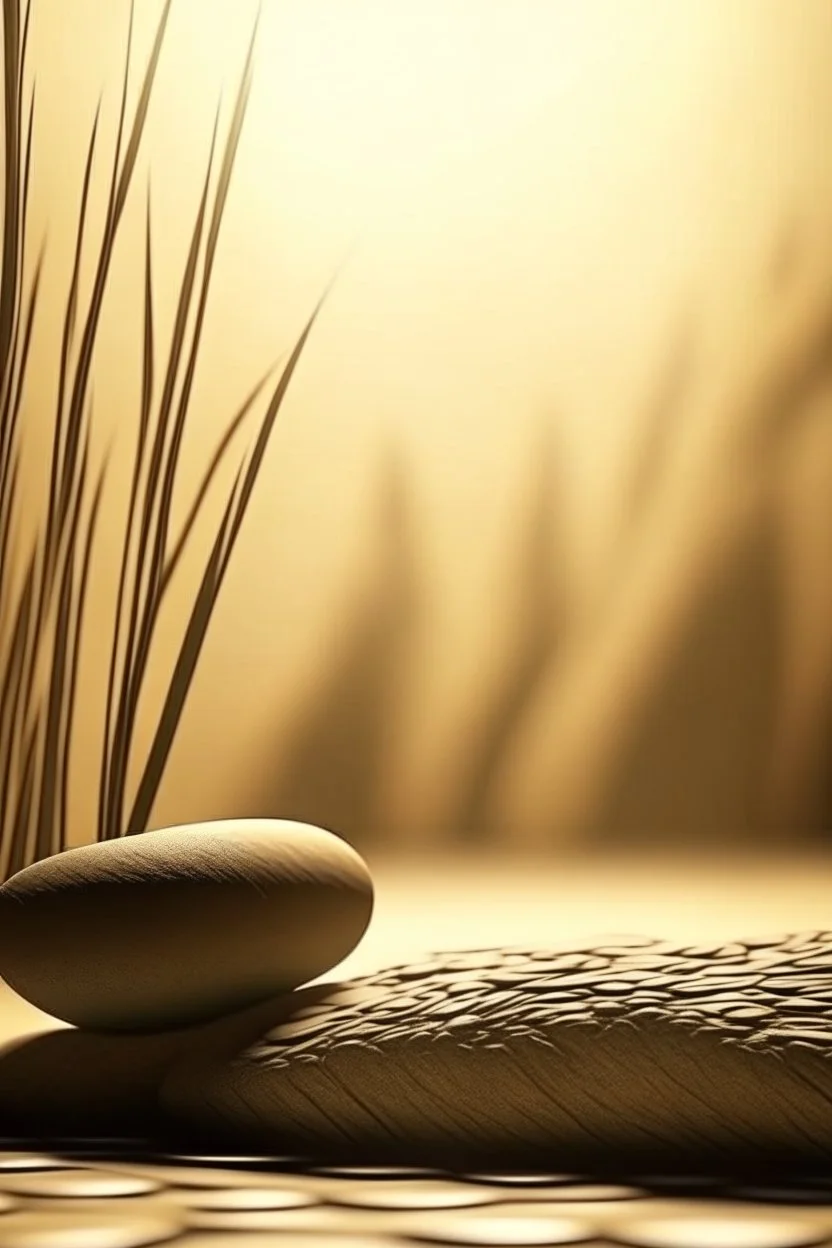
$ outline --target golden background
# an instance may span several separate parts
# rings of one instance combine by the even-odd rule
[[[428,0],[268,0],[262,5],[252,93],[223,228],[180,485],[183,509],[225,420],[265,366],[290,349],[326,282],[339,271],[281,413],[212,623],[153,816],[153,825],[255,814],[322,822],[358,845],[671,843],[790,842],[829,830],[832,681],[832,431],[828,384],[792,419],[766,467],[731,441],[746,384],[792,333],[799,345],[815,283],[832,275],[832,4],[823,0]],[[168,334],[220,90],[226,122],[256,9],[244,0],[176,0],[111,281],[93,373],[99,446],[116,433],[85,631],[71,792],[71,842],[94,836],[103,706],[120,544],[138,408],[145,179],[151,177],[157,324]],[[86,142],[102,89],[102,142],[115,132],[128,8],[111,0],[42,0],[33,7],[32,62],[39,83],[31,207],[34,237],[48,231],[43,308],[25,414],[27,509],[41,514],[58,341]],[[693,395],[679,412],[669,403],[657,426],[691,429],[676,467],[636,490],[643,449],[652,447],[649,404],[668,362],[693,340]],[[211,531],[209,515],[198,557],[178,578],[163,618],[136,741],[143,757]],[[144,64],[160,6],[140,0],[135,15],[136,65]],[[104,204],[105,161],[93,170],[92,204]]]

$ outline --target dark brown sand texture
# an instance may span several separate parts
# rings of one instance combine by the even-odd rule
[[[243,1016],[215,1027],[213,1043],[176,1058],[161,1085],[160,1106],[169,1120],[215,1141],[319,1155],[475,1164],[480,1157],[572,1168],[623,1156],[660,1167],[829,1167],[832,1156],[832,933],[811,932],[696,947],[641,937],[611,937],[550,950],[510,948],[450,952],[345,982],[309,987]]]

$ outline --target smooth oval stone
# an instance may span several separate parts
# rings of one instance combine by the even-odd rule
[[[71,849],[23,869],[0,887],[0,974],[22,996],[47,1013],[83,1028],[103,1030],[160,1030],[209,1019],[289,991],[329,970],[351,951],[363,935],[372,913],[373,891],[369,871],[360,856],[336,835],[307,824],[250,818],[177,826]]]
[[[796,1167],[827,1166],[832,1149],[832,1001],[811,1012],[811,1024],[794,1025],[783,1007],[795,1000],[781,996],[750,957],[732,967],[731,1002],[741,1007],[730,1019],[712,1011],[722,985],[698,984],[702,961],[722,955],[655,942],[612,954],[594,972],[573,971],[577,954],[592,962],[592,944],[562,950],[562,978],[556,951],[494,949],[471,960],[471,995],[458,994],[460,952],[438,955],[418,977],[396,966],[347,982],[319,985],[298,994],[297,1010],[308,1010],[313,991],[316,1019],[297,1022],[285,1012],[270,1026],[267,1009],[245,1037],[240,1036],[214,1056],[194,1050],[173,1062],[160,1088],[160,1103],[178,1124],[224,1142],[347,1159],[485,1168],[481,1162],[588,1170],[624,1155],[633,1168],[689,1171],[773,1166],[779,1176]],[[628,976],[646,948],[654,959],[650,981],[656,1004],[646,1009]],[[496,988],[508,964],[514,988],[508,998]],[[578,974],[585,994],[577,1008],[569,986]],[[831,932],[824,937],[828,967],[832,970]],[[609,985],[622,985],[622,994],[609,1000]],[[798,957],[782,944],[785,961]],[[741,1008],[746,999],[765,1008]]]

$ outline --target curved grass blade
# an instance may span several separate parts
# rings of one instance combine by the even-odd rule
[[[9,843],[9,859],[8,874],[12,875],[33,860],[29,852],[30,846],[31,813],[34,805],[33,801],[37,766],[36,749],[39,732],[38,720],[30,731],[28,742],[26,746],[19,793]]]
[[[186,264],[175,317],[171,348],[164,381],[147,490],[144,498],[142,535],[142,568],[152,541],[152,548],[148,574],[148,585],[139,650],[146,644],[145,632],[149,624],[149,616],[159,574],[156,562],[161,560],[158,551],[164,540],[164,524],[165,498],[171,462],[177,463],[178,443],[175,426],[165,458],[165,450],[179,368],[181,362],[195,286],[199,255],[206,217],[210,179],[213,165],[218,119],[218,113],[215,119],[206,171],[196,218],[191,236]],[[181,402],[175,422],[181,419]]]
[[[25,144],[21,125],[23,114],[23,94],[28,56],[31,8],[31,0],[26,0],[19,54],[19,68],[17,88],[16,115],[20,136],[18,152],[22,162],[21,190],[18,211],[16,286],[10,355],[10,362],[16,358],[17,334],[20,317],[20,303],[25,265],[25,248],[27,233],[29,181],[31,164],[32,138],[36,93],[36,81],[33,81],[27,118]]]
[[[116,228],[120,220],[129,189],[146,121],[147,114],[170,13],[172,0],[165,0],[162,12],[158,21],[153,44],[141,88],[121,172],[115,192],[113,203],[113,227]]]
[[[277,415],[282,405],[309,336],[332,286],[331,282],[316,305],[290,356],[286,366],[272,395],[253,449],[241,492],[241,500],[233,521],[228,553],[229,557],[244,517],[268,444]]]
[[[151,543],[155,544],[159,521],[158,494],[162,477],[165,449],[179,364],[183,350],[204,225],[216,133],[216,120],[205,179],[193,229],[175,316],[171,347],[164,379],[143,500],[136,569],[133,583],[126,646],[124,677],[122,681],[113,736],[113,755],[110,761],[106,824],[109,836],[118,836],[126,771],[141,678],[135,674],[143,672],[149,647],[154,595],[154,568],[148,561]]]
[[[122,75],[122,86],[111,175],[106,218],[105,232],[109,233],[116,218],[115,208],[118,178],[122,150],[126,112],[126,105],[130,74],[135,8],[135,0],[130,0],[127,33],[125,44],[125,57]]]
[[[25,0],[21,34],[20,37],[18,59],[18,73],[16,111],[16,115],[18,119],[22,117],[22,108],[23,90],[28,56],[31,12],[31,0]]]
[[[173,487],[193,384],[220,230],[251,89],[253,58],[259,17],[259,13],[253,27],[222,158],[207,237],[203,273],[190,349],[173,429],[172,441],[163,482],[159,521],[153,555],[151,580],[154,595],[158,594],[167,543]]]
[[[13,453],[11,468],[8,479],[8,484],[4,483],[0,492],[0,586],[4,586],[7,573],[7,560],[13,523],[19,478],[20,456]],[[4,637],[5,605],[4,597],[0,597],[0,641]]]
[[[166,561],[160,581],[158,593],[158,604],[161,605],[168,586],[175,572],[201,510],[208,492],[235,436],[263,390],[268,378],[275,368],[270,368],[258,381],[235,413],[218,442],[173,549]]]
[[[37,548],[35,547],[30,555],[21,593],[17,599],[7,661],[4,667],[2,686],[0,686],[0,733],[6,721],[11,685],[18,677],[24,652],[25,640],[30,628],[32,602],[34,591],[34,582]]]
[[[101,756],[98,811],[98,840],[108,839],[109,831],[109,805],[111,748],[114,725],[116,671],[122,646],[122,630],[129,558],[132,545],[139,484],[145,460],[155,371],[154,341],[151,202],[148,183],[145,228],[145,261],[142,387],[138,436],[129,496],[125,535],[123,543],[115,610],[113,643],[109,668],[104,719],[104,738]],[[129,668],[126,658],[122,665],[122,688]]]
[[[20,16],[18,0],[3,0],[4,86],[4,144],[5,148],[4,207],[2,254],[0,261],[0,372],[5,374],[9,368],[14,312],[17,295],[17,272],[19,253],[20,122],[18,103],[21,47],[20,42]]]
[[[10,399],[13,389],[20,391],[26,364],[25,354],[21,360],[19,349],[19,338],[21,322],[23,318],[23,298],[26,250],[30,175],[33,127],[36,97],[36,84],[34,82],[30,99],[25,152],[20,214],[19,249],[19,260],[13,329],[8,368],[0,374],[0,466],[4,461],[5,454],[11,450],[11,438],[6,439]],[[15,388],[15,374],[17,374],[17,385]]]
[[[6,492],[10,460],[13,455],[22,399],[22,386],[29,354],[45,253],[46,240],[44,239],[38,256],[27,303],[21,360],[18,381],[11,404],[4,409],[2,436],[2,462],[0,462],[0,510],[7,510]]]
[[[158,499],[149,493],[157,512],[150,567],[136,649],[129,648],[127,690],[121,706],[115,734],[117,753],[108,796],[108,822],[112,835],[123,811],[126,773],[139,697],[147,669],[161,601],[172,571],[166,554],[174,486],[200,345],[216,250],[238,146],[250,94],[253,60],[259,16],[259,11],[252,32],[224,148],[211,214],[193,331]],[[193,282],[186,282],[188,299],[184,310],[181,300],[174,326],[175,349],[171,354],[171,362],[180,362],[186,317],[181,320],[178,312],[189,309],[193,293]],[[215,118],[210,154],[198,219],[200,238],[210,180],[219,115],[219,109]],[[167,426],[172,386],[165,385],[159,422]],[[200,492],[200,502],[207,491],[208,483],[204,479]],[[182,552],[181,545],[173,554],[174,568]],[[191,257],[195,254],[193,243],[199,241],[196,230],[192,239]],[[243,417],[238,414],[231,426],[241,423]]]
[[[244,473],[241,465],[208,560],[177,660],[127,825],[127,834],[143,831],[148,821],[214,608],[228,565],[277,416],[312,329],[326,296],[326,291],[315,308],[294,348],[272,395]]]
[[[6,878],[14,838],[13,831],[8,825],[8,817],[12,809],[11,796],[12,765],[15,755],[15,743],[19,736],[19,729],[24,672],[25,640],[30,628],[35,574],[37,563],[37,549],[35,546],[30,556],[21,594],[18,600],[14,630],[8,654],[6,658],[2,691],[0,695],[0,757],[3,761],[0,793],[3,804],[0,820],[0,879]]]
[[[145,125],[152,90],[155,79],[172,1],[166,0],[156,29],[154,41],[145,71],[123,163],[114,185],[115,189],[112,201],[108,208],[107,220],[96,267],[87,315],[82,333],[78,362],[73,381],[69,406],[66,448],[58,495],[58,528],[63,527],[66,518],[78,450],[83,409],[91,370],[93,352],[110,265],[123,209],[131,182]]]
[[[60,852],[68,846],[67,830],[68,788],[78,675],[80,660],[80,644],[88,595],[89,576],[103,490],[109,459],[109,452],[105,455],[101,465],[93,494],[84,540],[80,580],[74,607],[74,615],[70,653],[68,681],[62,698],[65,708],[62,730],[62,738],[58,749],[59,769],[57,816],[53,839],[56,844],[55,852]]]
[[[145,830],[159,785],[201,650],[222,580],[222,560],[235,501],[243,470],[241,465],[237,472],[189,619],[185,634],[168,688],[157,728],[127,824],[127,835]]]
[[[61,570],[56,622],[53,635],[48,693],[45,716],[42,777],[39,794],[35,848],[35,857],[40,860],[56,851],[56,820],[59,788],[58,781],[61,762],[59,755],[61,724],[64,707],[70,616],[74,591],[75,563],[74,557],[88,470],[90,431],[87,423],[83,441],[77,482],[72,507],[66,552]]]
[[[86,154],[70,282],[63,319],[58,380],[58,390],[55,413],[56,434],[51,464],[49,499],[47,514],[47,545],[51,551],[53,529],[57,519],[57,496],[58,484],[63,468],[62,444],[65,401],[69,372],[69,358],[76,327],[80,271],[84,248],[92,167],[96,148],[102,101],[100,96],[95,112]]]

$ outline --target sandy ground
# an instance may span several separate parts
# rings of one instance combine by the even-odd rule
[[[697,941],[832,927],[832,855],[761,855],[641,857],[629,854],[615,857],[526,860],[449,858],[369,860],[377,891],[374,916],[363,942],[339,968],[339,974],[358,974],[432,949],[530,943],[539,944],[606,933],[638,933]]]

